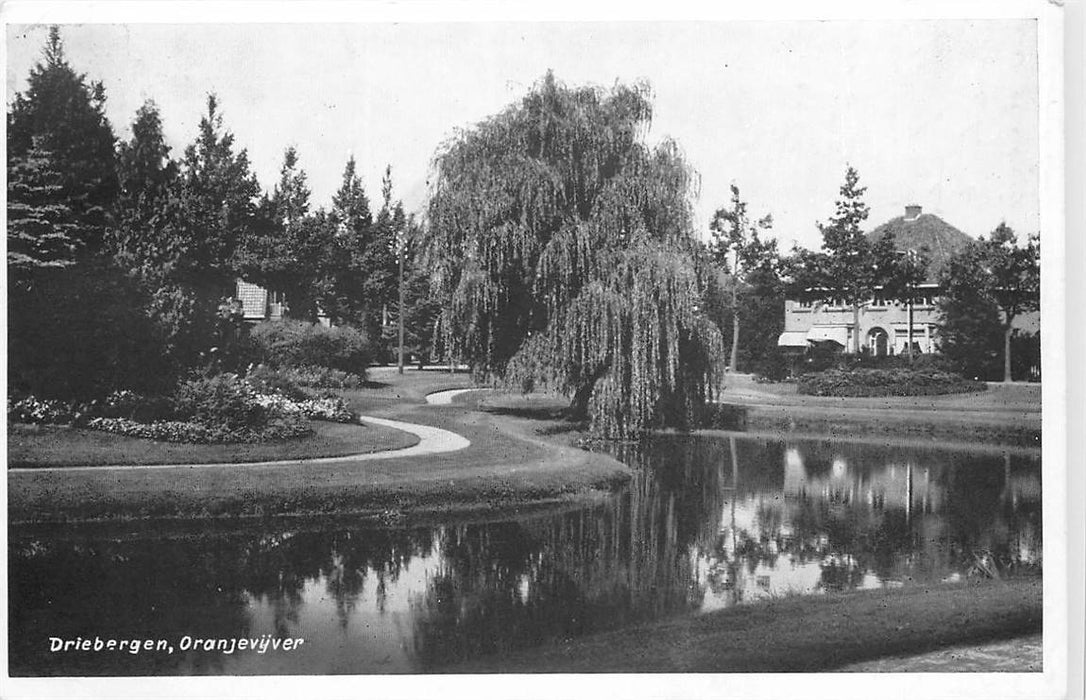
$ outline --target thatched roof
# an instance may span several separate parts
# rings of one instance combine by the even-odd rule
[[[939,273],[952,256],[974,240],[973,238],[933,214],[920,214],[914,218],[899,216],[879,226],[866,235],[873,244],[892,231],[895,236],[897,248],[903,250],[920,250],[926,246],[930,260],[927,282],[936,282]]]

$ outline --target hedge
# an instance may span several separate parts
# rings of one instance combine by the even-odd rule
[[[935,369],[924,368],[920,369],[860,369],[848,370],[832,369],[821,372],[804,374],[797,381],[797,393],[816,396],[857,397],[935,395],[983,391],[988,387],[985,383],[967,379],[955,374]]]

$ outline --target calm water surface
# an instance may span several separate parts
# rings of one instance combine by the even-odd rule
[[[44,533],[14,530],[10,534],[10,666],[12,675],[297,674],[378,673],[441,671],[453,663],[683,613],[715,610],[773,596],[930,583],[967,577],[982,553],[1002,563],[1041,567],[1041,458],[859,444],[690,436],[660,438],[646,445],[616,448],[616,455],[638,469],[628,490],[588,509],[509,522],[414,529],[379,529],[308,522],[223,532],[144,536],[134,528],[99,535],[74,528]],[[181,651],[185,636],[194,639],[305,639],[292,651]],[[50,651],[50,639],[165,640],[174,651]]]

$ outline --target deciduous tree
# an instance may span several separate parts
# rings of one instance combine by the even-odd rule
[[[522,101],[455,138],[437,153],[426,246],[432,271],[448,303],[441,322],[458,355],[507,382],[553,388],[571,397],[574,413],[589,417],[594,432],[606,436],[629,435],[654,425],[685,423],[711,393],[722,348],[718,328],[700,311],[705,278],[711,271],[696,257],[689,199],[694,176],[673,141],[649,149],[642,140],[652,114],[648,85],[566,88],[548,74]]]
[[[732,271],[732,321],[730,366],[735,370],[739,365],[740,329],[746,325],[740,321],[745,316],[748,321],[758,317],[763,325],[766,320],[762,302],[776,303],[780,285],[777,270],[779,258],[776,239],[762,239],[762,233],[772,228],[772,217],[768,215],[756,221],[751,221],[747,213],[747,204],[740,196],[739,188],[732,183],[730,207],[717,210],[710,226],[712,238],[710,250],[715,264],[723,271]],[[774,344],[781,329],[776,329],[776,334],[772,333]],[[775,319],[778,315],[775,308],[769,317]],[[763,353],[770,348],[758,347]],[[740,304],[740,292],[744,300]],[[741,314],[741,308],[748,312]],[[755,334],[761,339],[762,334]]]
[[[1024,314],[1038,309],[1040,301],[1040,244],[1038,235],[1029,236],[1025,245],[1019,245],[1016,233],[1004,221],[987,238],[982,237],[955,256],[943,275],[944,296],[940,304],[942,319],[941,335],[950,352],[955,354],[958,348],[973,348],[976,353],[992,353],[992,326],[995,318],[1002,337],[1002,351],[994,351],[1003,358],[1003,380],[1008,383],[1012,378],[1012,341],[1015,320]]]

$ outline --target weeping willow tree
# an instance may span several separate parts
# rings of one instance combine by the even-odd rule
[[[710,270],[702,248],[694,238],[689,200],[695,177],[672,141],[650,149],[643,141],[652,117],[648,85],[566,88],[549,74],[520,102],[442,145],[435,157],[425,248],[435,284],[448,302],[439,322],[446,346],[479,370],[509,385],[558,391],[570,397],[574,415],[589,419],[594,433],[606,437],[625,437],[655,426],[688,424],[695,410],[709,398],[721,349],[719,329],[701,313],[701,299]]]

